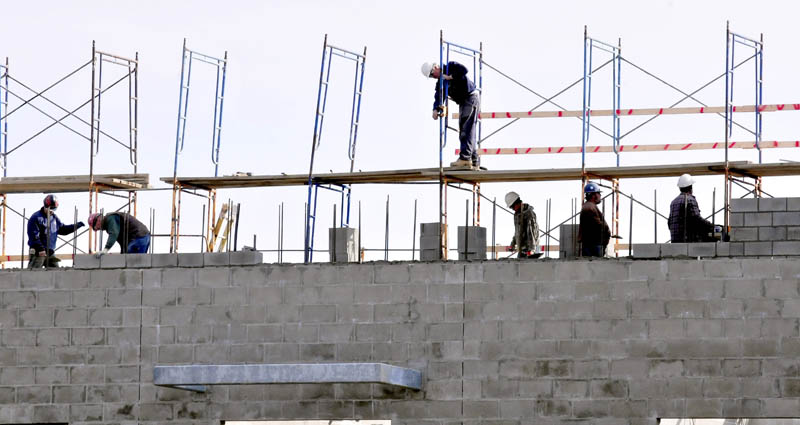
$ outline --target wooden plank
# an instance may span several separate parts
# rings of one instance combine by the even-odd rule
[[[582,176],[581,168],[564,169],[498,170],[482,171],[447,169],[443,172],[447,180],[474,183],[581,180]],[[724,172],[724,162],[707,163],[635,166],[631,167],[613,167],[587,168],[587,174],[592,178],[636,178],[675,177],[685,173],[696,175],[718,175]],[[421,169],[372,171],[349,173],[335,173],[314,175],[314,181],[323,184],[409,183],[439,181],[439,168]],[[307,185],[307,175],[281,175],[274,176],[181,177],[177,179],[184,185],[208,189]],[[765,176],[781,176],[800,175],[800,163],[776,164],[752,164],[746,161],[729,162],[732,170],[740,175]],[[168,183],[172,183],[172,176],[160,179]]]
[[[9,177],[0,179],[0,193],[46,193],[69,192],[82,192],[90,190],[89,175],[67,175],[65,176],[41,176]],[[149,188],[149,174],[100,174],[93,177],[101,189],[108,190],[137,190]]]

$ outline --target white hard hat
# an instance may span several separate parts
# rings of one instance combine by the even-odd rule
[[[426,77],[430,77],[432,71],[435,65],[435,63],[431,62],[426,62],[422,64],[421,69],[422,74]]]
[[[695,183],[695,181],[690,174],[685,174],[681,175],[678,181],[677,186],[680,188],[685,188],[691,186]]]
[[[520,197],[516,192],[510,191],[512,192],[508,192],[505,196],[505,201],[507,205],[507,207],[511,208],[514,203],[521,198]]]

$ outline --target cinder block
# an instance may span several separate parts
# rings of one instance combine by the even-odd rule
[[[564,224],[559,227],[559,258],[568,259],[575,259],[578,255],[578,245],[577,241],[578,229],[578,224]]]
[[[437,222],[435,223],[420,223],[420,234],[423,235],[438,235],[439,233],[439,223]]]
[[[742,199],[732,199],[730,204],[730,208],[731,212],[754,212],[758,211],[758,198],[744,198]]]
[[[800,255],[800,241],[778,241],[773,243],[773,255],[792,255],[790,256]]]
[[[438,234],[433,236],[420,236],[419,248],[425,250],[427,249],[432,250],[436,250],[439,246],[439,238]]]
[[[458,244],[459,260],[471,260],[486,259],[486,228],[473,226],[458,226]]]
[[[772,255],[772,242],[744,242],[744,256],[767,256]]]
[[[787,236],[787,227],[770,226],[772,227],[758,227],[758,240],[763,241],[781,241],[786,240]]]
[[[653,259],[660,258],[661,254],[661,244],[634,244],[633,249],[633,258],[640,258]]]
[[[716,256],[721,257],[725,257],[744,256],[744,242],[718,242],[716,248]]]
[[[331,262],[358,262],[358,230],[354,228],[329,228],[329,253]]]
[[[442,259],[440,250],[436,249],[432,249],[434,250],[420,250],[420,260],[423,261],[438,261]]]
[[[128,268],[150,268],[152,263],[152,259],[150,254],[124,254],[127,269]]]
[[[758,228],[754,227],[732,227],[730,233],[732,242],[733,241],[741,242],[746,241],[754,241],[758,240]]]
[[[100,261],[100,268],[125,268],[125,255],[119,254],[106,254],[101,256]]]
[[[716,256],[716,242],[703,242],[701,243],[688,243],[688,255],[691,257],[712,257]]]
[[[203,253],[181,253],[177,255],[178,259],[178,267],[186,268],[193,267],[203,267]]]
[[[176,267],[178,266],[178,254],[174,253],[167,254],[151,254],[151,265],[153,268]]]
[[[661,258],[687,256],[688,254],[688,243],[669,243],[667,244],[661,244]]]
[[[787,198],[758,198],[758,210],[760,211],[767,212],[786,211],[787,207]]]
[[[228,266],[230,263],[230,252],[207,252],[203,254],[203,261],[205,266]]]
[[[236,251],[230,252],[230,265],[258,265],[263,263],[263,253],[256,251],[251,251]]]
[[[773,220],[772,225],[777,226],[800,226],[800,211],[794,211],[790,212],[778,212],[773,214]]]
[[[732,213],[730,214],[729,225],[732,227],[743,227],[744,225],[744,213]]]
[[[790,211],[800,211],[800,198],[794,197],[796,198],[787,198],[787,210]]]
[[[769,226],[773,225],[773,213],[769,212],[749,212],[744,214],[745,226],[751,227],[760,226]],[[800,214],[797,215],[800,216]]]
[[[787,230],[787,235],[786,239],[789,240],[800,240],[800,227],[788,227]]]
[[[100,268],[100,259],[93,254],[77,254],[74,259],[73,263],[73,267],[77,269],[93,269]]]

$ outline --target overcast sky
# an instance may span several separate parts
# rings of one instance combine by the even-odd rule
[[[185,37],[191,49],[217,56],[230,55],[224,112],[220,175],[246,170],[255,174],[305,173],[308,169],[322,42],[327,32],[331,44],[356,51],[368,48],[356,169],[381,170],[438,166],[438,124],[430,118],[434,81],[421,77],[420,63],[438,58],[440,29],[448,40],[476,48],[482,41],[486,62],[547,97],[582,77],[584,24],[592,37],[614,44],[621,38],[623,57],[686,91],[694,90],[724,72],[726,19],[736,33],[765,40],[764,103],[798,103],[796,31],[797,2],[694,1],[450,2],[289,1],[49,2],[5,2],[2,7],[0,57],[9,56],[12,77],[41,90],[90,59],[92,39],[100,50],[130,57],[139,52],[139,172],[149,173],[152,186],[165,188],[158,178],[172,175],[182,43]],[[414,199],[419,200],[417,222],[437,222],[438,198],[436,186],[355,186],[351,224],[358,225],[356,206],[362,204],[363,245],[383,249],[386,196],[390,195],[390,243],[393,248],[411,248]],[[251,244],[254,233],[262,250],[277,247],[277,205],[286,203],[285,247],[302,249],[304,187],[221,191],[219,199],[242,203],[239,245]],[[9,156],[8,176],[87,174],[89,142],[56,126]],[[193,73],[186,147],[180,159],[179,175],[213,176],[210,154],[214,75],[211,67],[196,63]],[[319,172],[348,170],[346,151],[352,84],[352,63],[338,59],[334,62],[325,133],[315,168]],[[485,142],[485,147],[580,146],[579,119],[523,119]],[[722,140],[724,121],[716,116],[661,117],[622,140],[626,144],[698,142]],[[545,222],[545,199],[553,198],[553,224],[566,218],[581,186],[576,182],[483,185],[484,193],[501,201],[507,190],[517,190]],[[683,97],[628,65],[622,65],[622,108],[666,107]],[[527,110],[539,103],[539,98],[484,67],[483,111]],[[580,155],[558,156],[485,157],[483,164],[492,169],[580,167]],[[126,137],[127,90],[120,86],[110,90],[102,103],[102,128],[119,139]],[[622,181],[622,189],[651,204],[657,188],[659,209],[666,215],[669,202],[677,193],[674,178],[643,181]],[[722,152],[697,151],[654,155],[638,153],[621,156],[622,165],[636,165],[722,161]],[[26,107],[9,117],[9,148],[17,145],[53,121]],[[140,192],[139,216],[146,224],[154,208],[157,233],[169,233],[170,192]],[[87,68],[53,90],[48,97],[71,110],[89,98],[90,78]],[[797,112],[778,112],[764,115],[764,140],[797,140]],[[131,173],[125,149],[103,138],[95,172]],[[734,104],[753,104],[755,100],[752,62],[736,73]],[[317,248],[326,248],[333,204],[341,201],[331,193],[320,193]],[[711,213],[711,191],[717,187],[717,207],[722,201],[722,178],[701,178],[695,187],[703,212]],[[182,230],[193,233],[200,232],[201,201],[184,195]],[[62,195],[60,217],[70,222],[76,206],[83,221],[88,213],[87,194]],[[607,69],[596,75],[593,108],[610,108],[611,76]],[[653,241],[653,215],[640,208],[635,213],[634,242]],[[450,190],[451,226],[463,223],[466,193]],[[767,179],[764,189],[776,196],[799,196],[790,179]],[[705,104],[722,106],[725,86],[719,81],[696,95]],[[9,206],[29,211],[40,206],[42,195],[10,195]],[[506,244],[512,236],[512,216],[498,211],[497,242]],[[566,109],[581,109],[580,84],[555,100]],[[800,160],[798,151],[765,150],[764,161]],[[10,218],[8,253],[18,252],[20,220]],[[589,155],[588,166],[613,166],[613,154]],[[621,235],[628,241],[628,203],[621,205]],[[754,151],[732,153],[732,159],[758,161]],[[122,70],[105,67],[104,84],[114,81]],[[101,206],[116,210],[122,200],[102,196]],[[491,228],[492,210],[484,203],[480,221]],[[611,140],[593,130],[589,144],[609,144]],[[62,112],[38,98],[36,105],[56,117]],[[182,239],[181,251],[198,251],[197,240]],[[457,138],[453,134],[444,156],[453,161]],[[753,114],[736,114],[737,121],[752,128]],[[644,120],[640,118],[624,118],[623,133]],[[68,124],[86,135],[89,126],[67,119]],[[32,95],[13,82],[10,89],[25,98]],[[735,130],[732,140],[753,140],[747,133]],[[485,122],[484,135],[506,122]],[[612,122],[597,118],[594,123],[609,132]],[[665,221],[659,221],[659,240],[668,235]],[[746,59],[745,47],[737,46],[737,58]],[[367,259],[383,259],[383,253],[369,253]],[[77,112],[87,121],[90,113],[84,108]],[[405,253],[391,255],[392,260],[411,257]],[[156,248],[167,249],[162,237]],[[556,110],[551,104],[539,110]],[[11,108],[21,101],[11,98]]]

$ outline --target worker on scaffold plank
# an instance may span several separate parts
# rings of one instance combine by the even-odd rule
[[[35,269],[57,267],[60,260],[55,256],[54,251],[56,247],[58,235],[65,235],[73,233],[85,225],[82,221],[75,224],[64,225],[56,215],[55,211],[59,205],[57,197],[52,194],[48,194],[44,199],[42,208],[30,216],[27,228],[29,251],[29,258],[28,269]]]
[[[422,65],[421,72],[426,77],[437,79],[441,76],[444,81],[445,90],[449,97],[459,105],[459,130],[460,150],[459,159],[449,165],[453,167],[468,167],[480,169],[479,160],[476,145],[476,129],[478,117],[480,110],[480,94],[475,85],[467,76],[468,71],[466,67],[454,60],[446,64],[443,72],[438,63],[427,62]],[[435,89],[435,100],[433,105],[432,118],[436,121],[439,117],[443,117],[446,112],[441,100],[442,96],[438,80]]]
[[[539,250],[539,229],[535,212],[529,204],[523,203],[520,197],[517,193],[512,191],[506,194],[505,199],[506,205],[514,211],[514,220],[515,234],[508,248],[511,251],[518,250],[518,258],[539,258],[542,254]]]
[[[610,229],[606,222],[603,213],[597,206],[603,197],[597,184],[593,182],[588,182],[584,187],[585,201],[580,212],[580,221],[579,226],[578,239],[581,245],[581,253],[583,257],[604,257],[606,253],[606,249],[611,237]]]
[[[96,231],[105,230],[108,234],[108,239],[103,250],[97,253],[98,257],[108,253],[111,247],[117,242],[120,246],[122,254],[147,254],[150,244],[150,233],[147,227],[130,214],[122,212],[115,212],[109,214],[95,213],[90,215],[87,221],[92,229]]]
[[[668,224],[672,243],[693,242],[711,242],[716,241],[715,234],[715,226],[707,220],[702,217],[696,198],[692,195],[692,189],[695,181],[690,174],[684,174],[679,177],[677,185],[681,193],[670,203],[670,214],[668,220]]]

